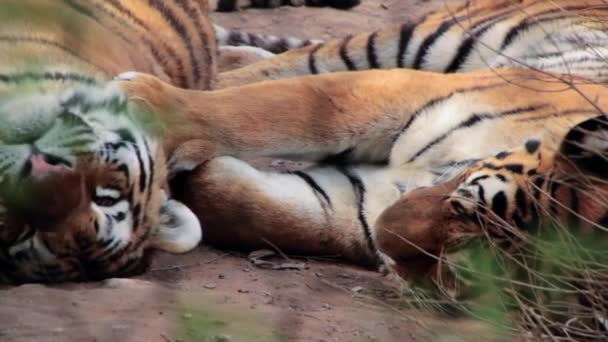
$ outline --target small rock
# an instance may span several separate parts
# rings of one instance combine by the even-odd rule
[[[204,288],[209,289],[214,289],[218,286],[214,283],[211,283],[203,285]]]
[[[185,319],[190,319],[192,318],[192,314],[190,313],[185,313],[181,316]]]
[[[211,342],[227,342],[231,340],[231,337],[227,335],[217,335],[208,340]]]
[[[238,289],[238,293],[250,293],[250,290],[244,289]]]
[[[223,274],[219,274],[218,277],[220,279],[224,279],[227,277]]]
[[[326,303],[325,302],[322,306],[322,308],[326,310],[330,310],[331,308],[330,304]]]
[[[356,286],[352,288],[351,291],[355,293],[362,293],[364,290],[365,289],[361,286]]]

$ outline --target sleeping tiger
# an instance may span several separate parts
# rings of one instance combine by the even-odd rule
[[[302,1],[162,1],[70,0],[66,1],[10,0],[0,3],[0,196],[0,282],[19,283],[32,281],[53,282],[72,280],[91,280],[137,273],[144,269],[153,248],[177,253],[192,249],[200,241],[201,231],[198,220],[187,207],[167,197],[164,144],[171,141],[159,137],[154,118],[142,118],[130,110],[124,90],[106,82],[124,71],[134,70],[149,74],[177,86],[194,89],[211,89],[218,62],[215,32],[206,15],[209,10],[230,10],[250,6],[273,6],[279,4],[302,4]],[[306,1],[307,5],[330,5],[340,7],[356,5],[358,1]],[[261,35],[254,40],[263,47],[278,40]]]
[[[350,73],[334,73],[260,83],[207,92],[198,90],[212,88],[216,54],[210,28],[197,4],[183,1],[129,8],[127,2],[108,2],[107,6],[85,6],[85,2],[46,3],[45,14],[54,9],[61,15],[80,13],[87,31],[53,25],[49,28],[73,34],[60,41],[74,44],[79,36],[96,36],[95,45],[105,46],[104,53],[77,54],[75,49],[43,38],[16,40],[23,49],[7,48],[9,70],[18,70],[33,55],[26,42],[36,43],[36,66],[42,64],[42,72],[14,73],[0,79],[7,88],[35,79],[4,107],[23,114],[8,127],[19,136],[2,139],[11,149],[4,167],[11,170],[3,198],[7,198],[0,258],[4,282],[84,280],[137,273],[145,264],[144,252],[157,248],[181,253],[200,242],[200,219],[208,243],[251,250],[271,241],[286,251],[316,254],[338,254],[357,263],[376,264],[380,258],[401,266],[406,260],[382,243],[378,221],[384,211],[416,188],[444,182],[481,159],[524,143],[529,137],[542,134],[549,148],[558,144],[572,127],[605,109],[605,88],[588,80],[601,80],[604,75],[594,59],[590,74],[584,74],[584,58],[570,57],[584,78],[576,78],[569,63],[552,67],[540,63],[562,53],[565,59],[578,39],[566,39],[576,33],[564,21],[586,28],[579,36],[590,49],[580,51],[582,55],[602,50],[603,27],[581,16],[602,15],[601,2],[581,2],[537,0],[498,5],[489,1],[474,2],[457,10],[459,20],[447,21],[454,10],[428,16],[428,23],[404,25],[400,28],[288,52],[250,66],[218,75],[219,86],[237,85],[262,80],[333,71],[391,66],[387,60],[398,61],[394,66],[436,70],[448,54],[440,51],[442,37],[453,30],[463,42],[468,36],[457,29],[464,23],[478,22],[480,46],[499,41],[494,35],[510,36],[515,58],[525,57],[523,49],[532,46],[543,50],[532,54],[529,63],[538,62],[537,68],[488,70],[448,75],[407,69]],[[317,161],[322,165],[286,174],[258,171],[236,157],[282,157]],[[547,6],[570,8],[544,31],[534,23],[554,13]],[[476,54],[472,48],[456,71],[488,68],[484,63],[473,64]],[[15,186],[50,195],[32,202],[19,197]],[[123,73],[106,89],[94,85],[127,69],[144,73]],[[531,17],[521,16],[520,6],[545,9]],[[57,142],[59,131],[74,132],[75,138]],[[174,177],[170,191],[165,184],[165,167]],[[82,139],[94,145],[81,151]],[[85,85],[63,91],[69,84]],[[356,46],[366,46],[358,57]],[[163,188],[172,199],[163,200]],[[67,193],[50,191],[62,187]],[[550,41],[567,51],[557,50]]]
[[[608,80],[605,70],[605,57],[607,53],[607,33],[604,25],[608,15],[606,4],[600,0],[474,0],[445,2],[445,9],[431,13],[414,21],[388,26],[373,32],[357,34],[288,52],[275,59],[249,66],[237,71],[225,73],[220,77],[219,86],[239,85],[269,79],[277,79],[321,73],[370,69],[408,68],[448,73],[511,66],[573,74],[593,80],[604,81]]]

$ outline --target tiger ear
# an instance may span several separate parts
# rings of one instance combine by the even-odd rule
[[[152,247],[157,248],[172,253],[184,253],[189,251],[198,245],[202,238],[202,229],[199,221],[195,214],[186,206],[180,202],[172,199],[168,199],[163,202],[160,211],[160,222],[158,232],[152,237]]]
[[[588,175],[604,178],[608,178],[608,117],[601,115],[582,122],[577,125],[570,130],[562,142],[560,148],[560,152],[557,157],[557,161],[564,163],[566,167]]]

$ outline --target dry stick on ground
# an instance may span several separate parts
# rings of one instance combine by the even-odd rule
[[[274,244],[265,238],[262,238],[262,241],[269,245],[272,248],[280,255],[286,260],[289,262],[292,262],[292,260]]]

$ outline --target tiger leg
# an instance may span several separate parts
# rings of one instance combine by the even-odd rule
[[[387,162],[394,139],[399,135],[417,104],[430,100],[434,93],[424,88],[445,86],[442,82],[432,82],[408,71],[375,72],[365,73],[346,73],[268,82],[207,92],[176,88],[151,76],[132,73],[126,75],[130,80],[122,83],[129,94],[132,104],[143,104],[154,113],[161,116],[172,128],[166,130],[163,137],[167,155],[171,156],[169,167],[171,171],[190,170],[207,160],[217,156],[228,155],[238,157],[273,157],[313,161],[338,160],[349,162]],[[407,94],[413,91],[418,92],[416,101],[412,102]],[[430,79],[436,75],[429,74]]]
[[[414,178],[404,169],[377,166],[349,167],[321,166],[290,173],[266,172],[257,170],[245,162],[231,157],[219,157],[208,162],[191,172],[177,178],[172,187],[174,197],[185,203],[201,219],[206,242],[217,246],[242,250],[253,250],[274,245],[288,253],[312,255],[333,255],[358,263],[370,264],[378,261],[375,237],[373,230],[377,216],[395,201]]]
[[[221,47],[226,46],[247,46],[256,47],[267,51],[276,54],[282,53],[286,51],[301,48],[310,45],[322,43],[321,40],[294,38],[296,37],[286,37],[264,34],[247,32],[238,30],[228,29],[215,24],[213,26],[215,34],[217,45]]]

